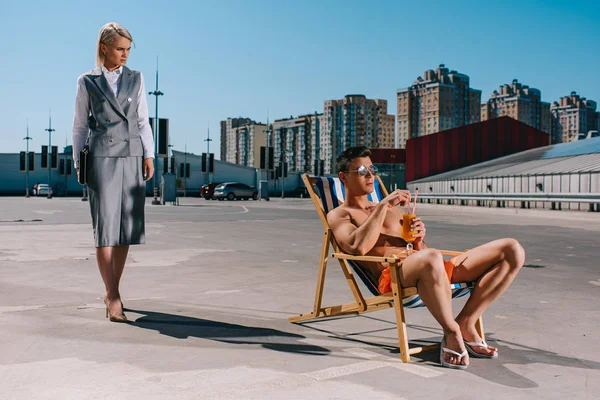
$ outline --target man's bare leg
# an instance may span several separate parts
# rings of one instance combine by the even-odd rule
[[[437,250],[426,249],[415,253],[405,259],[399,270],[401,285],[405,287],[417,286],[419,295],[431,313],[441,326],[446,338],[446,347],[460,353],[464,351],[463,340],[459,324],[453,319],[451,304],[451,290],[444,267],[442,255]],[[451,364],[461,364],[468,365],[468,356],[458,357],[448,353],[444,353],[444,359]]]
[[[452,278],[452,282],[460,282],[477,281],[468,300],[456,319],[464,339],[471,342],[481,342],[482,338],[478,334],[475,328],[475,323],[491,303],[495,300],[507,289],[518,273],[525,260],[525,253],[521,245],[514,239],[499,239],[477,247],[455,258],[455,267]],[[490,356],[498,350],[493,348],[473,347],[474,351]]]

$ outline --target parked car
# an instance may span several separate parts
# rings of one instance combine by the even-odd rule
[[[240,199],[248,200],[250,197],[254,200],[258,200],[258,190],[253,186],[249,186],[245,184],[237,182],[227,182],[219,185],[215,187],[213,197],[219,200],[222,200],[226,198],[229,200]]]
[[[53,194],[52,190],[49,186],[48,184],[35,184],[33,188],[33,195],[38,196],[47,196],[49,191],[51,196]]]
[[[211,182],[206,184],[202,185],[200,195],[206,199],[206,200],[215,199],[213,196],[214,192],[216,186],[220,185],[223,182]]]

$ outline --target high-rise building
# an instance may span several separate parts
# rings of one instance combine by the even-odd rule
[[[541,124],[539,130],[547,133],[551,135],[552,129],[552,120],[551,107],[550,103],[542,102],[541,105],[541,112],[540,116]]]
[[[266,146],[266,124],[251,122],[246,124],[233,128],[237,139],[236,146],[235,159],[234,163],[240,165],[256,168],[260,168],[260,148]]]
[[[238,145],[237,147],[238,140],[236,128],[237,128],[243,125],[253,123],[251,119],[247,118],[238,118],[228,118],[220,123],[221,128],[220,137],[221,141],[220,146],[220,160],[235,163],[238,158],[237,153]]]
[[[226,157],[226,153],[227,145],[226,147],[227,133],[227,122],[226,120],[224,121],[220,121],[220,160],[225,161]]]
[[[515,78],[511,84],[505,84],[499,87],[499,91],[494,90],[487,102],[481,104],[481,120],[483,121],[504,116],[508,116],[549,134],[551,133],[550,103],[541,102],[541,91],[518,82]]]
[[[387,101],[378,99],[368,99],[363,95],[348,95],[340,100],[325,100],[324,105],[323,123],[321,126],[319,151],[321,159],[325,160],[324,173],[334,173],[335,160],[342,151],[349,147],[362,145],[373,148],[390,147],[394,146],[394,116],[387,113]]]
[[[435,70],[428,70],[424,72],[424,78],[419,76],[412,86],[397,91],[398,144],[400,148],[406,148],[406,141],[410,138],[426,135],[480,121],[481,101],[481,90],[470,88],[470,77],[447,68],[442,64]]]
[[[554,102],[551,107],[552,121],[552,143],[568,142],[576,140],[580,134],[586,134],[591,130],[598,130],[599,126],[600,115],[596,110],[597,106],[596,102],[579,96],[576,92],[571,92],[570,96],[561,97],[559,102]]]
[[[387,114],[383,114],[381,129],[381,133],[378,140],[376,148],[397,148],[398,146],[396,142],[395,128],[396,122],[396,116],[392,114]]]
[[[320,140],[321,128],[323,115],[315,112],[314,114],[305,115],[275,120],[272,125],[271,145],[273,146],[275,164],[280,165],[287,161],[289,171],[294,171],[314,173],[315,160],[319,159],[319,146],[317,146]]]
[[[311,137],[310,150],[311,154],[310,159],[310,164],[312,168],[312,173],[316,175],[322,175],[324,172],[324,167],[325,163],[321,149],[322,144],[321,133],[326,127],[326,122],[324,114],[315,112],[310,118],[311,128]]]

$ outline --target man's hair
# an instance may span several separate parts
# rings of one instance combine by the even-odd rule
[[[350,163],[353,159],[362,157],[366,157],[370,156],[371,152],[367,147],[363,146],[357,146],[355,147],[351,147],[342,152],[336,161],[336,168],[337,172],[348,172]]]

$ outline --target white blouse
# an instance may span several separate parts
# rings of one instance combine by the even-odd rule
[[[77,81],[77,90],[73,123],[73,155],[75,168],[79,168],[79,153],[85,147],[89,134],[88,116],[90,112],[89,98],[82,74]],[[138,118],[138,127],[140,134],[144,151],[144,158],[154,158],[154,142],[152,130],[149,124],[149,119],[147,102],[145,94],[144,76],[140,73],[141,82],[138,96],[139,102],[137,106]],[[118,96],[121,79],[122,67],[117,68],[113,72],[109,71],[103,66],[102,71],[115,95]]]

